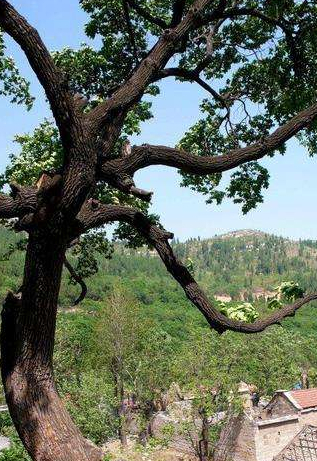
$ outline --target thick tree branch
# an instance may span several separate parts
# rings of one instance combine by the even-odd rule
[[[317,117],[317,102],[307,109],[300,112],[279,128],[262,140],[243,148],[236,149],[229,151],[227,155],[213,156],[196,156],[182,150],[163,146],[157,146],[145,145],[133,148],[130,156],[106,161],[101,167],[100,176],[107,181],[114,174],[124,174],[132,177],[134,173],[140,169],[153,165],[164,165],[176,168],[188,173],[205,175],[227,171],[242,164],[262,158],[266,155],[273,152],[302,130],[308,127]]]
[[[87,286],[81,276],[79,276],[73,267],[67,259],[66,257],[64,263],[64,264],[70,274],[71,278],[77,283],[79,284],[81,288],[81,292],[78,298],[74,301],[73,305],[76,306],[82,302],[85,298],[87,294]]]
[[[13,198],[8,196],[4,194],[0,194],[0,218],[2,219],[6,219],[17,218],[19,215],[21,211],[21,207],[19,205]]]
[[[277,27],[282,28],[291,47],[291,51],[294,63],[298,60],[293,55],[297,52],[292,35],[287,23],[279,19],[274,19],[255,9],[249,8],[230,8],[226,9],[227,2],[224,0],[220,1],[216,8],[211,12],[206,15],[201,14],[212,0],[196,0],[182,21],[170,29],[166,29],[161,37],[145,59],[141,63],[126,83],[121,86],[108,100],[101,104],[88,115],[89,119],[96,124],[96,128],[100,129],[107,118],[108,113],[119,108],[122,113],[126,111],[142,97],[145,89],[151,81],[155,80],[159,72],[163,70],[169,59],[173,56],[179,45],[182,41],[194,27],[199,28],[216,20],[220,20],[219,24],[215,26],[216,30],[222,23],[224,19],[238,17],[246,15],[257,17]],[[135,7],[136,2],[129,0],[130,6]],[[207,89],[204,81],[198,81]],[[201,72],[203,68],[198,66],[197,71]],[[204,62],[203,66],[209,63]]]
[[[78,231],[84,232],[94,227],[117,221],[126,222],[130,224],[137,229],[142,236],[155,248],[166,267],[169,272],[182,287],[189,300],[199,309],[213,329],[220,333],[229,330],[247,334],[260,332],[273,325],[278,324],[287,317],[294,316],[297,310],[306,304],[317,299],[317,293],[310,294],[305,296],[294,303],[274,312],[269,316],[252,323],[246,323],[232,320],[222,314],[211,304],[206,295],[200,287],[184,264],[177,259],[168,241],[174,235],[150,223],[149,219],[138,210],[123,206],[103,205],[98,202],[92,201],[86,203],[82,210],[78,216]]]
[[[62,137],[67,135],[69,129],[66,129],[69,123],[74,106],[73,99],[68,90],[67,83],[63,74],[55,65],[51,56],[38,33],[27,21],[24,17],[19,14],[7,0],[0,0],[0,27],[14,39],[19,44],[26,55],[32,68],[37,76],[45,91],[52,108],[53,113],[61,132]]]
[[[32,212],[36,209],[37,203],[37,190],[34,188],[22,187],[16,184],[11,184],[12,194],[9,196],[4,194],[0,194],[0,219],[7,219],[20,218],[26,214]]]
[[[91,229],[102,226],[108,223],[119,221],[126,222],[141,230],[145,228],[149,236],[158,237],[168,239],[173,238],[173,234],[152,224],[142,212],[133,208],[121,205],[105,205],[96,200],[90,199],[83,206],[76,219],[76,225],[74,228],[74,238],[78,237],[81,234]]]

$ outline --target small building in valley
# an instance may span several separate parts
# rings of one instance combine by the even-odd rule
[[[244,413],[239,416],[232,416],[222,431],[215,455],[215,461],[317,461],[317,388],[313,389],[286,391],[278,391],[267,405],[258,405],[250,387],[244,384],[240,389],[244,404]]]
[[[227,303],[231,302],[232,301],[232,297],[228,294],[224,293],[216,293],[214,296],[215,300],[220,302]]]

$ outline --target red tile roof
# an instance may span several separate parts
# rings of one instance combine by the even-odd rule
[[[311,388],[313,389],[302,390],[298,390],[292,391],[289,393],[293,399],[297,402],[298,405],[304,409],[308,408],[315,407],[317,406],[317,388]]]

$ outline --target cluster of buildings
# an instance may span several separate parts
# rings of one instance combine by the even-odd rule
[[[243,383],[240,387],[240,391],[244,404],[244,413],[239,416],[232,416],[222,431],[215,455],[214,461],[317,461],[317,388],[287,391],[277,391],[271,401],[265,404],[258,403],[250,387]]]

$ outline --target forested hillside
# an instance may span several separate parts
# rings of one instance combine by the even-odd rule
[[[71,282],[65,270],[59,305],[55,362],[55,371],[60,392],[76,422],[87,437],[101,445],[121,433],[120,396],[134,395],[139,406],[140,427],[145,427],[157,400],[176,382],[183,389],[197,395],[199,405],[206,405],[209,413],[225,410],[230,395],[241,381],[254,384],[262,396],[271,395],[277,388],[290,388],[298,382],[303,369],[307,370],[312,384],[317,384],[317,364],[315,351],[317,346],[317,324],[314,305],[307,306],[293,318],[258,335],[244,336],[228,332],[220,336],[211,331],[202,316],[186,299],[182,291],[168,274],[154,252],[148,248],[129,249],[115,242],[112,259],[98,258],[99,272],[87,279],[88,295],[80,306],[72,307],[81,289]],[[263,316],[268,309],[266,299],[282,281],[294,280],[308,292],[317,289],[317,243],[312,241],[296,242],[255,231],[240,231],[204,240],[192,239],[184,243],[173,241],[174,249],[201,282],[204,288],[215,301],[226,296],[233,305],[243,300],[252,302]],[[1,250],[0,293],[2,302],[9,289],[17,290],[21,283],[23,251],[13,250],[13,246],[21,237],[2,227],[0,231],[0,246]],[[16,438],[8,416],[0,416],[0,432],[11,436],[16,441],[10,450],[0,455],[0,460],[28,459]],[[201,386],[212,389],[220,384],[219,399],[211,404],[201,400]],[[76,267],[76,257],[73,253],[69,258]]]
[[[233,301],[252,301],[260,307],[264,307],[264,300],[274,293],[275,287],[285,280],[294,280],[306,291],[313,291],[317,289],[317,241],[307,240],[295,241],[251,230],[242,230],[203,240],[199,239],[191,239],[183,243],[176,240],[172,243],[176,253],[194,273],[209,296],[221,297],[225,295]],[[168,274],[155,251],[147,248],[129,249],[120,244],[115,244],[111,259],[97,257],[99,269],[97,274],[87,279],[88,295],[82,306],[94,309],[101,303],[118,283],[127,288],[143,306],[147,306],[147,315],[153,316],[158,320],[164,315],[168,319],[179,312],[181,316],[193,316],[200,324],[205,322],[186,299],[182,291]],[[20,287],[24,255],[22,251],[10,250],[13,243],[19,241],[21,237],[2,227],[0,231],[0,246],[2,256],[0,294],[2,300],[9,289],[15,289]],[[78,295],[79,287],[70,282],[68,274],[66,270],[60,300],[60,309],[70,308]],[[310,320],[309,328],[313,328],[315,321],[312,307],[305,307],[299,317]],[[71,255],[71,259],[76,265],[76,257]]]
[[[261,296],[261,289],[270,291],[283,280],[295,280],[307,291],[316,289],[317,277],[315,271],[317,264],[317,241],[305,240],[297,242],[256,231],[245,231],[234,232],[206,240],[193,239],[185,243],[176,244],[177,253],[182,259],[191,258],[194,264],[194,270],[206,289],[212,292],[221,292],[228,293],[233,299],[241,299],[246,298],[251,300]]]

